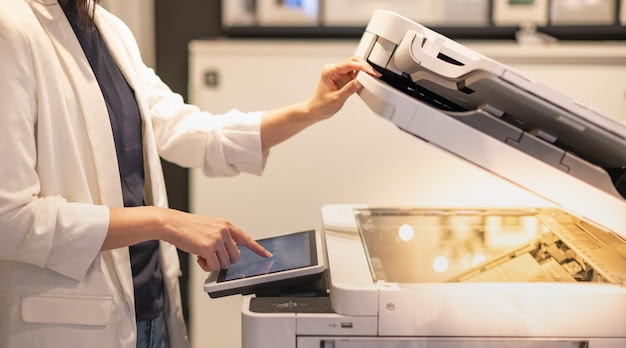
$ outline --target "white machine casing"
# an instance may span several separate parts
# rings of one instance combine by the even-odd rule
[[[368,208],[356,205],[329,205],[322,208],[323,227],[331,313],[256,313],[250,310],[251,298],[245,298],[243,308],[243,347],[437,347],[625,347],[626,341],[626,202],[601,166],[583,158],[593,157],[595,148],[581,157],[558,147],[560,137],[568,138],[579,132],[583,140],[598,141],[605,165],[623,168],[626,162],[626,126],[602,115],[498,62],[494,61],[408,19],[389,11],[375,11],[355,53],[379,68],[419,82],[433,92],[465,107],[465,111],[447,111],[418,100],[377,78],[359,72],[357,79],[364,85],[359,97],[376,113],[411,134],[543,198],[555,207],[586,223],[618,242],[610,245],[616,261],[618,283],[568,282],[436,282],[400,283],[375,280],[363,239],[358,230],[355,208]],[[468,107],[485,93],[479,87],[494,93],[508,93],[535,106],[519,106],[549,110],[553,115],[545,129],[520,130],[502,120],[510,107],[516,107],[514,98],[508,99],[513,105],[482,104],[474,109]],[[589,262],[599,267],[610,260],[595,259]],[[286,298],[283,306],[298,306]],[[467,97],[459,96],[459,91],[468,88]],[[559,128],[567,129],[561,134]]]
[[[484,104],[472,111],[447,113],[418,101],[383,82],[364,73],[359,73],[357,78],[364,87],[359,96],[375,113],[389,120],[403,130],[491,172],[554,203],[572,214],[592,221],[603,229],[617,233],[626,239],[626,201],[618,193],[604,170],[550,144],[554,136],[542,129],[537,130],[538,134],[531,135],[497,120],[504,112],[505,106]],[[514,96],[520,103],[511,107],[524,107],[528,100],[533,100],[553,114],[551,122],[565,131],[572,130],[581,134],[595,128],[600,135],[596,140],[602,142],[602,136],[613,141],[609,150],[614,154],[614,166],[623,168],[626,164],[626,125],[609,118],[538,82],[534,81],[515,70],[488,58],[429,29],[389,11],[378,11],[373,15],[355,53],[372,63],[398,74],[407,73],[431,87],[438,88],[437,93],[446,93],[446,89],[455,92],[460,88],[467,87],[477,74],[476,80],[496,80],[494,86]],[[477,115],[485,116],[502,128],[500,140],[480,129],[469,127],[462,120]],[[454,64],[439,58],[442,54],[460,63]],[[595,185],[582,181],[584,177],[592,177]],[[523,153],[525,142],[533,142]],[[486,78],[480,76],[484,71],[491,75]],[[491,87],[487,92],[494,93],[498,92]],[[533,157],[527,154],[534,150]],[[465,85],[459,88],[461,80]],[[471,94],[463,97],[471,98]]]

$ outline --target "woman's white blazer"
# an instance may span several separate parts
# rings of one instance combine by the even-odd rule
[[[109,225],[109,207],[123,207],[119,173],[109,116],[100,89],[82,49],[56,0],[1,0],[0,5],[0,348],[45,347],[135,347],[136,335],[133,286],[128,248],[99,252]],[[129,29],[117,18],[98,6],[95,21],[124,76],[134,91],[142,115],[145,177],[145,200],[149,205],[168,206],[159,156],[186,167],[202,168],[207,175],[233,175],[243,171],[260,174],[263,168],[266,154],[262,153],[259,133],[261,113],[242,113],[235,110],[225,115],[211,115],[184,103],[181,97],[170,90],[142,61],[135,41]],[[178,281],[181,272],[175,247],[161,240],[160,257],[164,278],[166,299],[165,307],[171,347],[178,348],[188,345],[181,308]]]

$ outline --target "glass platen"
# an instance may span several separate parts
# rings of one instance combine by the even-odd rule
[[[574,217],[556,209],[401,209],[370,208],[354,210],[360,235],[363,242],[374,281],[409,283],[469,281],[476,282],[567,282],[586,281],[619,283],[626,279],[626,251],[612,248],[624,244],[614,235],[598,230]]]

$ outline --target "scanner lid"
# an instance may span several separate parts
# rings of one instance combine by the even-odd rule
[[[357,77],[364,87],[359,93],[362,100],[377,114],[389,120],[402,129],[420,138],[548,200],[566,211],[626,240],[626,125],[599,113],[501,63],[484,56],[425,27],[393,12],[379,10],[373,14],[355,54],[365,59],[382,73],[381,79],[360,72]]]

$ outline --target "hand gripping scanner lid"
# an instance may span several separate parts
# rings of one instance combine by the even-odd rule
[[[375,113],[389,120],[402,129],[467,161],[541,196],[575,216],[590,222],[603,230],[613,232],[626,240],[626,125],[605,116],[549,88],[526,77],[522,73],[486,57],[429,29],[392,12],[379,10],[374,13],[360,41],[356,54],[374,65],[383,75],[379,80],[362,72],[357,77],[363,86],[360,97]]]

